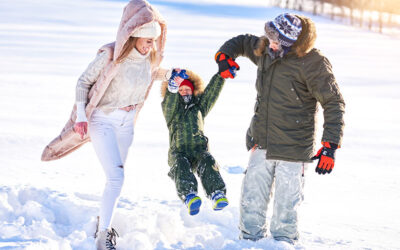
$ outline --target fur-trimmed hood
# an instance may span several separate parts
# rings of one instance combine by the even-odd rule
[[[155,41],[157,49],[154,60],[151,67],[152,75],[151,82],[147,90],[145,99],[147,97],[155,79],[160,64],[163,58],[164,49],[166,40],[166,32],[167,30],[166,23],[158,11],[154,8],[145,0],[131,0],[124,9],[118,30],[115,42],[107,44],[101,47],[98,52],[107,51],[110,56],[108,63],[102,71],[99,77],[90,90],[88,95],[89,101],[86,107],[86,116],[89,119],[93,111],[97,106],[110,83],[118,71],[120,65],[115,61],[120,55],[125,44],[131,35],[140,27],[145,24],[156,20],[160,24],[161,30],[161,34]],[[42,161],[56,160],[65,156],[77,149],[90,140],[90,136],[86,136],[83,140],[73,129],[76,118],[76,104],[74,106],[69,119],[60,134],[49,143],[45,148],[42,154]],[[141,103],[136,106],[135,122],[141,108],[144,103]]]
[[[301,58],[311,51],[314,47],[315,42],[316,38],[316,30],[314,22],[310,18],[299,15],[295,15],[300,19],[302,23],[302,30],[296,42],[292,46],[289,54],[294,54]],[[261,56],[264,52],[269,44],[268,38],[266,36],[262,36],[259,40],[257,47],[254,52],[256,55]]]
[[[203,81],[200,76],[193,72],[194,71],[186,70],[187,75],[189,76],[188,80],[192,82],[194,86],[194,96],[196,96],[203,93],[205,88],[204,82]],[[166,93],[168,85],[168,81],[164,81],[161,85],[161,96],[164,97]]]

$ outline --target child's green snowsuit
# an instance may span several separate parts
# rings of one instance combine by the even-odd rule
[[[162,104],[162,108],[167,124],[169,131],[169,147],[168,163],[171,168],[168,175],[174,180],[176,185],[178,196],[184,201],[187,194],[197,192],[197,181],[193,173],[196,172],[200,179],[209,199],[215,191],[222,191],[225,195],[226,191],[225,184],[219,172],[219,166],[213,157],[208,151],[208,138],[203,134],[204,126],[204,118],[214,105],[222,89],[225,80],[217,74],[213,76],[202,94],[202,82],[200,77],[188,70],[189,80],[193,83],[195,90],[191,102],[187,104],[184,103],[182,96],[178,93],[172,93],[166,90],[168,84],[164,82],[162,91],[165,95]]]

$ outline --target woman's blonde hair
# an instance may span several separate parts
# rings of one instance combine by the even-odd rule
[[[116,60],[116,63],[121,63],[130,53],[135,47],[138,37],[129,37],[129,38],[122,48],[121,53]],[[150,53],[150,60],[152,64],[156,59],[157,47],[156,49],[155,41],[154,41],[152,49]]]

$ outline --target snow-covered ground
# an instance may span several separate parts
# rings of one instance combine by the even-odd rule
[[[300,210],[300,243],[293,247],[268,238],[255,243],[238,240],[239,201],[241,182],[248,158],[244,138],[252,113],[255,95],[254,87],[256,68],[245,58],[238,58],[241,69],[237,78],[227,82],[217,104],[206,120],[205,134],[210,138],[211,151],[221,166],[221,172],[227,184],[230,205],[224,211],[214,212],[202,192],[204,202],[199,215],[191,217],[176,196],[174,184],[167,175],[169,168],[167,164],[168,133],[160,107],[160,83],[156,83],[140,116],[135,133],[134,143],[126,164],[126,180],[113,225],[119,233],[118,249],[355,249],[400,249],[400,180],[400,166],[398,158],[400,151],[400,52],[399,48],[400,40],[354,28],[319,17],[312,17],[316,23],[318,31],[317,45],[330,60],[346,102],[345,133],[342,148],[338,150],[335,168],[331,175],[321,176],[314,173],[315,163],[309,166],[306,179],[305,200]],[[100,46],[114,40],[122,10],[126,2],[97,0],[2,0],[0,7],[0,249],[94,249],[93,233],[104,181],[104,176],[90,143],[62,160],[41,163],[40,158],[44,146],[60,132],[68,117],[73,104],[76,80],[92,59]],[[192,1],[171,2],[153,1],[168,22],[168,37],[163,66],[189,68],[197,72],[208,81],[217,69],[212,56],[224,41],[238,34],[249,33],[261,35],[264,22],[285,10],[265,7],[213,5],[210,1],[203,4]]]

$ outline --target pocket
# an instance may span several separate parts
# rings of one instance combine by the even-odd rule
[[[102,123],[108,120],[109,115],[108,115],[101,110],[102,109],[95,108],[90,118],[90,123]]]
[[[295,102],[300,103],[298,104],[303,104],[304,102],[301,97],[300,98],[299,92],[296,88],[294,83],[293,82],[289,83],[291,84],[290,91],[292,97],[294,98]]]
[[[132,110],[128,112],[126,118],[126,120],[132,122],[132,124],[134,120],[136,115],[136,110]]]

